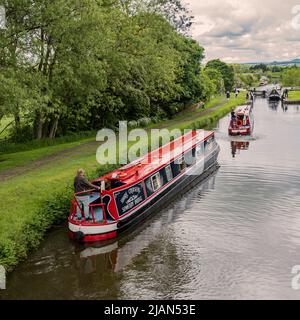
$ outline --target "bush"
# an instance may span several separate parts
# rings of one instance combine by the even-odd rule
[[[150,118],[145,117],[138,120],[138,126],[144,127],[152,123],[152,119]]]
[[[128,122],[128,127],[131,128],[136,128],[138,126],[138,122],[134,120]]]
[[[31,125],[25,124],[22,125],[22,126],[18,128],[14,127],[10,130],[10,135],[9,133],[10,139],[10,140],[14,142],[15,143],[24,143],[30,141],[32,141],[34,138],[34,133]]]

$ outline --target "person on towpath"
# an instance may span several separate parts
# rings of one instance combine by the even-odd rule
[[[227,101],[228,100],[230,99],[230,91],[227,91],[226,94]]]

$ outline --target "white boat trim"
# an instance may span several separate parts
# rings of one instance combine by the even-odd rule
[[[69,229],[70,231],[75,233],[77,232],[81,232],[85,235],[94,235],[103,234],[115,231],[117,230],[117,223],[118,221],[113,222],[113,223],[105,225],[106,224],[100,225],[92,225],[86,226],[88,225],[82,225],[74,224],[71,222],[69,222]]]

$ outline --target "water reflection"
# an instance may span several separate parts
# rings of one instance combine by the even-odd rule
[[[105,246],[98,244],[86,246],[75,257],[77,261],[77,265],[81,270],[82,273],[86,274],[98,271],[103,268],[103,261],[105,261],[105,269],[116,273],[121,272],[127,267],[129,266],[153,245],[157,240],[159,243],[161,237],[167,228],[177,217],[178,212],[185,212],[190,204],[189,199],[191,197],[197,192],[199,199],[209,190],[213,190],[215,185],[216,172],[215,172],[190,193],[186,198],[179,203],[172,203],[165,210],[164,214],[159,218],[155,218],[150,224],[146,222],[147,226],[141,226],[134,232],[126,235],[112,243]],[[169,243],[169,248],[173,244]]]
[[[299,105],[287,104],[282,103],[282,108],[283,112],[295,113],[299,113],[300,111],[300,107]]]
[[[248,150],[250,145],[250,142],[248,141],[238,141],[232,140],[231,143],[231,149],[232,157],[235,158],[236,156],[236,155],[240,153],[240,151]]]
[[[281,105],[283,112],[287,112],[288,110],[288,105],[286,104],[282,104],[282,107]]]
[[[281,104],[283,106],[282,102],[278,101],[269,101],[269,105],[268,103],[270,109],[277,112],[278,110],[279,105]]]

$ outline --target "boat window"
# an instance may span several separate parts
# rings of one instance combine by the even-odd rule
[[[201,156],[203,154],[204,144],[202,143],[196,146],[196,156],[197,158]]]
[[[106,180],[105,183],[105,190],[109,190],[108,191],[112,189],[112,184],[111,180]]]
[[[167,167],[165,168],[167,180],[168,182],[173,179],[173,177],[172,170],[170,165],[167,165],[169,166],[165,166]]]
[[[149,179],[148,179],[145,181],[147,194],[149,196],[151,196],[153,193],[154,192],[153,189],[150,177]]]
[[[175,161],[171,164],[172,169],[173,177],[175,177],[180,174],[180,168],[178,163],[177,160]]]
[[[193,150],[188,151],[185,155],[185,162],[187,167],[192,166],[195,162],[195,158],[193,154]]]
[[[155,191],[161,187],[160,173],[159,172],[157,173],[153,176],[151,178],[153,191]]]
[[[214,137],[211,137],[205,141],[205,148],[206,148],[211,145],[214,140]]]
[[[180,171],[182,171],[186,168],[186,164],[183,156],[179,158],[176,160],[177,165],[178,163],[179,165]]]
[[[114,189],[122,186],[126,183],[124,183],[118,180],[112,180],[111,183],[111,188]]]

